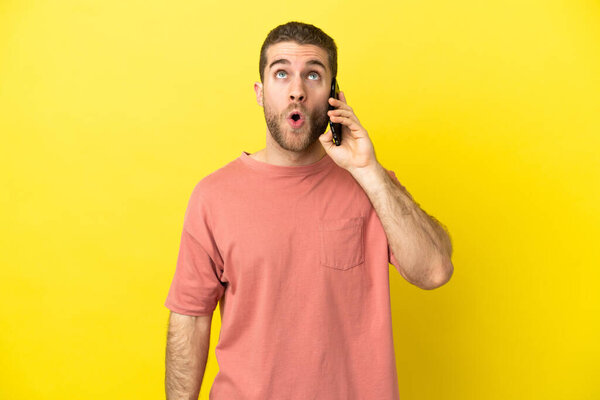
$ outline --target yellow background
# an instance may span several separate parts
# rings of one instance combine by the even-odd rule
[[[164,399],[164,356],[168,311],[163,305],[175,267],[185,207],[196,181],[242,154],[259,150],[265,144],[265,117],[254,96],[260,47],[269,30],[292,19],[314,24],[333,37],[339,48],[339,82],[356,114],[372,138],[380,163],[395,173],[422,208],[448,226],[453,242],[455,272],[449,284],[429,292],[410,285],[390,266],[394,332],[401,399],[600,399],[600,257],[600,193],[600,4],[596,1],[403,1],[177,2],[104,0],[100,1],[3,1],[0,5],[1,258],[0,287],[0,399]],[[214,354],[221,316],[214,312],[211,349],[200,398],[206,399],[218,367]]]

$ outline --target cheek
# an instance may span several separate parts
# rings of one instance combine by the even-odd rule
[[[283,112],[278,105],[280,102],[279,100],[268,96],[263,96],[263,106],[270,111],[270,113],[275,115],[280,114]]]
[[[315,112],[322,113],[320,114],[325,113],[328,111],[329,107],[328,101],[328,97],[329,96],[325,97],[320,101],[319,102],[315,108]]]

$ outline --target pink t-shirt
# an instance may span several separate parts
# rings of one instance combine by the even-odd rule
[[[381,223],[365,192],[348,171],[340,167],[327,155],[313,164],[301,166],[276,166],[259,161],[242,152],[241,156],[202,179],[193,189],[185,215],[177,264],[165,306],[174,312],[193,316],[210,315],[219,303],[222,323],[215,351],[219,369],[209,394],[210,400],[312,400],[395,400],[399,398],[390,306],[389,262],[398,268],[397,261],[391,252]],[[393,172],[388,170],[389,175],[399,184]]]

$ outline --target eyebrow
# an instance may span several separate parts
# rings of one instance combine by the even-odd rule
[[[314,65],[319,66],[325,71],[327,70],[324,64],[320,61],[316,59],[314,59],[307,61],[306,65]],[[269,69],[271,69],[274,65],[279,64],[291,64],[290,60],[284,59],[278,59],[274,61],[269,65]]]

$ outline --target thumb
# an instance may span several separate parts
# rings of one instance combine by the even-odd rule
[[[320,140],[322,144],[331,143],[333,139],[332,136],[331,130],[329,128],[325,133],[319,136],[319,140]]]

